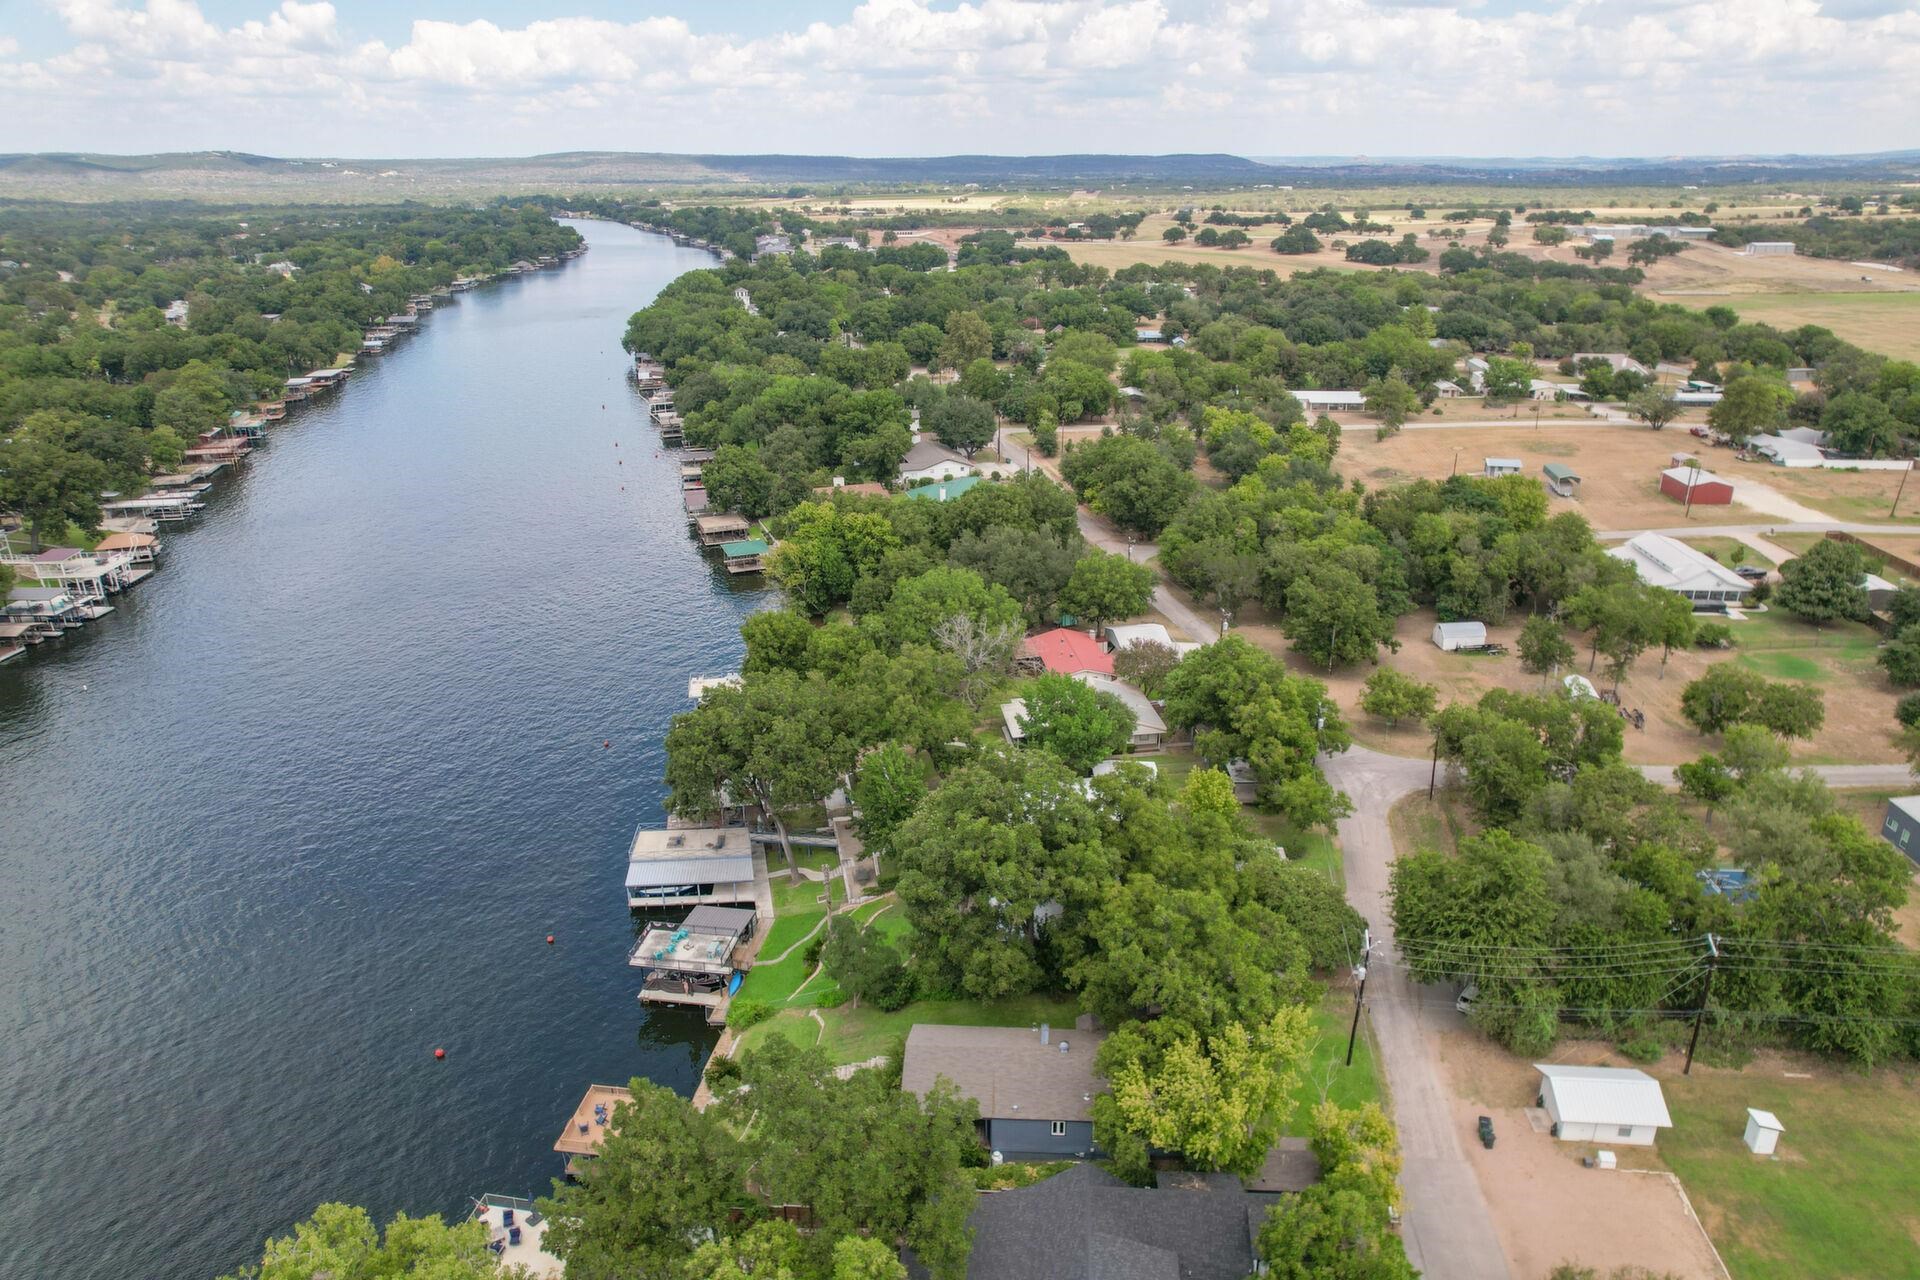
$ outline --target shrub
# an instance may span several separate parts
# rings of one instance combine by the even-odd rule
[[[1632,1061],[1645,1064],[1657,1063],[1666,1053],[1666,1045],[1659,1038],[1646,1034],[1642,1034],[1633,1038],[1620,1042],[1616,1047],[1621,1054]]]
[[[1898,722],[1905,727],[1912,728],[1920,725],[1920,693],[1912,693],[1902,697],[1897,705],[1895,715]]]
[[[704,1074],[711,1087],[717,1087],[738,1082],[742,1074],[740,1064],[733,1058],[718,1054],[713,1054],[707,1063]]]
[[[822,930],[814,935],[804,948],[802,954],[803,961],[807,968],[812,969],[820,964],[826,940],[826,931]]]
[[[1733,629],[1726,623],[1705,623],[1697,626],[1694,639],[1696,647],[1722,649],[1731,648],[1734,644]]]
[[[727,1022],[736,1032],[746,1030],[772,1017],[776,1010],[769,1002],[758,999],[735,999],[728,1008]]]

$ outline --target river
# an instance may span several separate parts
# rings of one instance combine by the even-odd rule
[[[393,1212],[460,1212],[468,1195],[542,1193],[560,1166],[550,1147],[586,1084],[644,1076],[689,1094],[713,1037],[695,1015],[641,1009],[623,954],[632,929],[621,891],[626,844],[637,821],[661,816],[662,735],[692,676],[738,666],[738,622],[766,596],[729,580],[688,539],[674,457],[658,456],[618,344],[628,315],[709,255],[615,224],[587,222],[584,258],[445,301],[395,353],[365,362],[340,393],[295,410],[189,526],[163,526],[164,568],[82,632],[0,668],[0,1179],[6,1194],[2,1273],[51,1280],[214,1277],[256,1258],[262,1241],[333,1199]]]

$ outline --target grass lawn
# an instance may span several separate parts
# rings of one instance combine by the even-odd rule
[[[1313,1011],[1314,1040],[1293,1095],[1294,1113],[1289,1128],[1295,1133],[1306,1133],[1309,1113],[1324,1097],[1348,1109],[1370,1102],[1385,1104],[1368,1021],[1362,1018],[1351,1068],[1345,1065],[1346,1046],[1352,1017],[1353,999],[1350,990],[1329,991],[1320,1006]]]
[[[1701,536],[1680,539],[1686,544],[1709,555],[1721,563],[1726,565],[1743,564],[1767,568],[1774,568],[1774,562],[1736,538],[1724,536]],[[1740,558],[1734,559],[1731,554],[1737,550]]]
[[[1766,540],[1793,552],[1797,555],[1805,554],[1810,547],[1824,540],[1824,534],[1809,532],[1783,532],[1767,536]]]
[[[1427,848],[1454,854],[1461,838],[1474,834],[1475,826],[1465,810],[1464,799],[1455,788],[1447,787],[1438,790],[1431,801],[1424,791],[1413,793],[1396,802],[1388,814],[1395,850],[1404,854]]]
[[[1281,816],[1248,810],[1245,814],[1249,824],[1255,831],[1283,847],[1290,861],[1326,875],[1336,883],[1344,886],[1344,868],[1338,847],[1330,836],[1322,832],[1302,830]]]
[[[827,1048],[835,1063],[857,1062],[898,1050],[912,1024],[921,1023],[974,1026],[1036,1026],[1043,1020],[1070,1029],[1078,1012],[1077,1002],[1071,997],[1028,995],[997,1001],[958,1000],[918,1001],[894,1012],[844,1006],[818,1010],[825,1025],[824,1032],[804,1010],[789,1009],[741,1034],[739,1052],[746,1052],[775,1034],[806,1046],[819,1044]]]
[[[1749,1071],[1669,1077],[1662,1083],[1676,1126],[1660,1136],[1660,1154],[1681,1180],[1736,1280],[1797,1280],[1820,1277],[1920,1277],[1920,1205],[1913,1193],[1920,1177],[1920,1085],[1886,1070],[1869,1077],[1834,1072],[1813,1080],[1774,1079]],[[1785,1129],[1776,1159],[1751,1155],[1741,1143],[1746,1107],[1773,1111]]]
[[[1776,609],[1750,616],[1735,631],[1739,662],[1771,678],[1823,683],[1835,675],[1840,667],[1872,670],[1880,641],[1874,630],[1860,623],[1838,622],[1816,627]]]

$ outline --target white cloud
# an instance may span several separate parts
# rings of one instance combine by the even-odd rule
[[[1912,145],[1910,91],[1920,80],[1920,4],[1876,0],[1575,0],[1524,8],[1467,0],[869,0],[840,16],[749,39],[699,32],[673,16],[627,22],[561,15],[509,26],[418,19],[397,45],[359,37],[331,3],[288,0],[230,28],[211,22],[192,0],[54,0],[68,44],[30,57],[0,36],[0,108],[16,148],[137,150],[225,147],[293,154],[495,154],[581,148],[923,154],[952,151],[1231,150],[1246,153],[1568,153],[1842,151]]]

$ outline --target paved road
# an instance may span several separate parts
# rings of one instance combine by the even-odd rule
[[[1439,992],[1420,989],[1397,965],[1375,965],[1369,980],[1369,1013],[1402,1145],[1404,1206],[1402,1236],[1412,1263],[1431,1280],[1499,1280],[1510,1275],[1484,1196],[1461,1147],[1435,1047],[1434,1030],[1448,1015]],[[1430,762],[1390,756],[1356,746],[1320,762],[1329,780],[1353,800],[1355,812],[1339,824],[1349,901],[1371,924],[1378,958],[1392,943],[1392,926],[1387,904],[1388,875],[1394,852],[1387,814],[1397,799],[1428,784]]]
[[[1495,1278],[1510,1275],[1483,1194],[1462,1149],[1437,1054],[1437,1031],[1461,1023],[1447,1006],[1453,992],[1443,987],[1422,987],[1409,981],[1401,965],[1375,965],[1368,980],[1369,1012],[1403,1150],[1404,1238],[1411,1261],[1431,1280]],[[1329,781],[1353,799],[1354,813],[1338,825],[1349,901],[1371,925],[1378,960],[1392,949],[1392,923],[1387,900],[1390,867],[1395,854],[1387,815],[1396,801],[1429,785],[1431,761],[1392,756],[1358,746],[1319,761]],[[1914,781],[1906,764],[1820,765],[1811,770],[1835,787],[1903,788]],[[1672,766],[1644,765],[1640,772],[1661,785],[1674,785]]]

